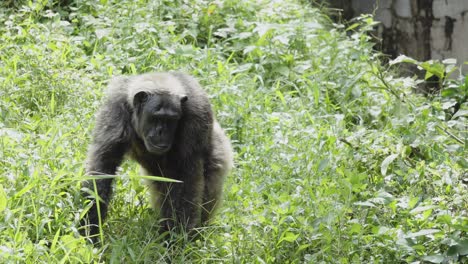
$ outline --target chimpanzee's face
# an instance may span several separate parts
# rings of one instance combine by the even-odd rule
[[[136,111],[136,133],[143,139],[146,149],[151,153],[161,155],[169,151],[173,143],[179,121],[182,115],[182,104],[187,100],[187,96],[182,96],[167,94],[151,94],[144,92],[138,92],[134,98],[134,106]]]

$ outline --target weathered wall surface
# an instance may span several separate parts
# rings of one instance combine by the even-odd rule
[[[432,39],[432,58],[442,58],[453,57],[458,58],[462,61],[468,61],[468,0],[438,0],[433,2],[433,10],[434,16],[437,20],[433,24],[431,33]],[[438,36],[443,36],[446,38],[441,38]],[[447,4],[448,1],[451,4]]]
[[[394,57],[404,54],[419,60],[456,58],[460,64],[468,60],[468,0],[325,0],[330,6],[342,9],[344,18],[349,19],[364,13],[375,13],[375,19],[382,22],[378,30],[379,35],[383,38],[382,51]]]

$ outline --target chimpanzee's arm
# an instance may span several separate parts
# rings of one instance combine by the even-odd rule
[[[131,114],[130,109],[126,102],[125,98],[111,97],[104,105],[97,116],[93,142],[89,149],[86,170],[89,175],[111,175],[115,174],[117,168],[121,163],[130,145],[130,133],[132,133],[131,118]],[[90,236],[99,233],[99,211],[102,220],[106,217],[108,206],[112,193],[112,186],[113,178],[103,177],[103,179],[89,180],[83,183],[84,190],[83,195],[94,204],[93,205],[81,222],[81,226],[90,225]],[[98,204],[94,195],[94,190],[99,197],[99,210],[98,212]],[[83,229],[82,233],[87,233]]]

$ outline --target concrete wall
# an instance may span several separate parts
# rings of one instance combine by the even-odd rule
[[[468,61],[468,0],[324,0],[332,7],[343,9],[342,15],[346,20],[364,13],[375,13],[375,19],[382,22],[378,29],[378,33],[383,38],[382,51],[394,57],[404,54],[419,60],[456,58],[459,64]]]

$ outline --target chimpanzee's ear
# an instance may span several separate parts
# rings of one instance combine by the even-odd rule
[[[188,99],[187,95],[182,95],[180,98],[180,102],[183,103],[185,103]]]
[[[141,91],[136,94],[135,95],[133,101],[133,106],[136,108],[138,108],[146,102],[148,98],[148,93],[144,91]]]

